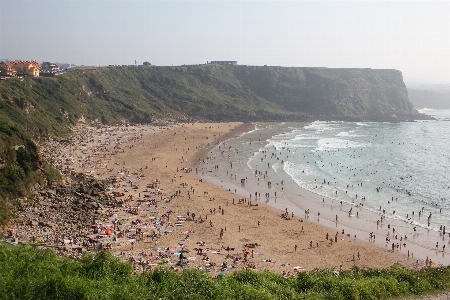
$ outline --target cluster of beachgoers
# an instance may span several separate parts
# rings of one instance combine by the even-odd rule
[[[194,268],[206,270],[213,276],[239,269],[270,270],[288,276],[304,270],[319,268],[331,268],[337,271],[357,266],[364,268],[384,268],[399,263],[409,267],[426,265],[425,260],[409,257],[406,252],[396,248],[379,247],[372,241],[363,241],[346,232],[337,224],[335,228],[327,227],[286,210],[280,211],[269,206],[256,197],[242,197],[232,190],[216,186],[198,177],[193,162],[208,160],[208,154],[211,149],[222,142],[250,130],[252,124],[232,123],[211,123],[169,124],[165,126],[139,125],[104,126],[92,127],[81,125],[70,138],[51,142],[43,148],[42,153],[50,163],[64,175],[64,181],[50,193],[41,192],[36,195],[39,202],[53,202],[44,213],[38,208],[26,210],[28,214],[52,214],[52,210],[60,214],[64,210],[72,216],[66,220],[71,223],[64,225],[64,217],[59,216],[57,222],[50,226],[44,222],[24,220],[11,226],[7,236],[16,242],[35,243],[56,249],[62,254],[78,258],[85,252],[110,251],[116,256],[133,263],[137,271],[145,271],[161,267],[177,269]],[[91,184],[78,180],[74,189],[73,177],[80,173],[95,179]],[[61,234],[57,227],[71,227],[72,234]],[[93,189],[93,185],[105,187],[101,192]],[[64,205],[56,205],[61,197]]]

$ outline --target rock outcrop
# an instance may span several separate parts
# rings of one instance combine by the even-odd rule
[[[31,201],[23,201],[16,212],[15,225],[15,232],[11,234],[20,240],[29,240],[40,243],[52,245],[62,254],[70,256],[75,256],[80,254],[80,248],[85,248],[88,244],[91,226],[94,220],[105,218],[101,212],[104,204],[108,203],[110,198],[105,192],[108,182],[100,181],[88,176],[79,173],[66,178],[66,183],[68,178],[70,183],[54,185],[53,189],[47,190],[42,189],[37,193]],[[68,249],[77,249],[75,253]]]

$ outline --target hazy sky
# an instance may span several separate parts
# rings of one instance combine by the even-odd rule
[[[307,67],[397,69],[402,71],[406,82],[441,83],[450,83],[450,1],[412,1],[222,1],[185,1],[84,0],[31,0],[0,0],[0,59],[16,59],[72,63],[79,65],[133,64],[148,61],[155,65],[201,64],[213,60],[237,60],[239,64],[292,66]]]

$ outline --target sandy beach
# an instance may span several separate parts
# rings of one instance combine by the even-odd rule
[[[108,249],[117,256],[135,263],[136,269],[145,270],[161,266],[176,268],[199,268],[209,271],[213,277],[219,273],[248,268],[259,270],[270,270],[287,276],[301,270],[312,270],[316,268],[348,269],[354,266],[365,268],[385,268],[397,263],[407,266],[414,266],[418,259],[407,256],[404,251],[392,250],[355,237],[344,227],[338,225],[333,229],[299,215],[291,216],[291,211],[281,211],[267,205],[262,201],[251,200],[200,179],[193,166],[199,161],[208,160],[207,152],[219,142],[240,134],[251,129],[252,124],[232,123],[195,123],[157,127],[141,125],[135,126],[85,128],[78,130],[79,143],[55,143],[44,151],[53,164],[65,172],[83,172],[99,179],[114,178],[114,183],[108,190],[114,200],[102,208],[103,219],[92,221],[88,245],[84,241],[82,246],[88,249]],[[32,230],[16,226],[14,232],[20,240],[27,240],[33,234]],[[421,258],[418,265],[423,266],[424,262]],[[68,245],[77,244],[69,239]]]

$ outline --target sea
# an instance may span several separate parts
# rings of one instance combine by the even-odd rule
[[[450,238],[446,238],[450,229],[450,157],[449,153],[450,139],[450,110],[436,110],[423,108],[420,112],[433,116],[436,120],[393,123],[385,122],[361,122],[319,121],[304,123],[255,123],[253,130],[220,143],[208,153],[205,163],[201,167],[201,177],[233,193],[238,197],[244,197],[255,203],[263,202],[282,212],[286,211],[298,218],[305,218],[324,223],[325,226],[352,228],[367,241],[370,233],[377,234],[390,245],[392,241],[402,244],[406,240],[426,250],[439,250]]]

